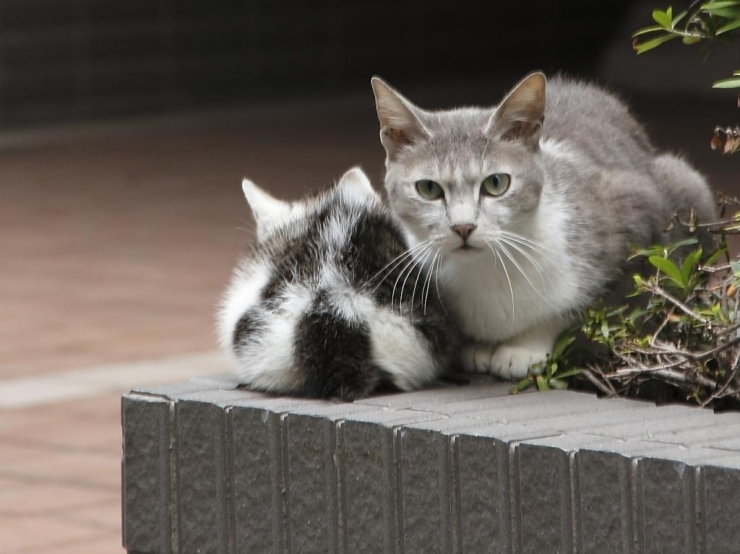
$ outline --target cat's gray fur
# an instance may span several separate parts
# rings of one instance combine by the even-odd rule
[[[443,311],[430,273],[408,253],[402,233],[361,169],[349,170],[334,188],[294,203],[277,200],[248,180],[242,186],[257,223],[257,243],[253,251],[239,264],[222,303],[219,318],[219,337],[243,383],[254,389],[301,396],[335,397],[350,400],[367,395],[384,381],[404,391],[432,383],[455,359],[460,340],[458,329]]]
[[[372,80],[381,128],[381,140],[387,152],[385,184],[391,208],[412,246],[427,242],[442,258],[438,273],[446,305],[457,316],[470,343],[463,351],[463,362],[467,370],[493,373],[506,378],[520,378],[551,350],[555,339],[593,300],[614,290],[616,283],[623,282],[630,245],[642,246],[679,240],[685,231],[677,224],[670,233],[665,230],[674,212],[686,217],[691,209],[705,222],[716,218],[715,200],[704,178],[680,157],[655,151],[643,129],[620,100],[597,86],[557,77],[548,83],[540,72],[528,75],[494,108],[468,108],[433,112],[421,110],[378,78]],[[483,195],[481,182],[494,172],[511,175],[509,189],[498,197]],[[418,193],[414,183],[422,179],[435,181],[443,188],[443,197],[429,201]],[[462,228],[474,229],[471,235],[459,232]]]

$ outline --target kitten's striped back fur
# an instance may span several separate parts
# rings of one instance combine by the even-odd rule
[[[242,381],[254,389],[301,396],[341,398],[347,400],[365,396],[384,382],[406,391],[433,382],[452,361],[459,345],[457,330],[441,306],[432,272],[426,270],[436,252],[426,247],[409,252],[403,236],[362,171],[356,168],[346,173],[334,188],[294,204],[277,200],[247,180],[242,186],[257,222],[257,243],[253,251],[237,266],[219,313],[219,339],[231,358]]]

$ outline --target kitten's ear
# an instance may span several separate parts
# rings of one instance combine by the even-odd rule
[[[277,226],[291,216],[291,207],[289,203],[276,199],[249,180],[245,178],[242,182],[242,189],[245,197],[250,207],[256,223],[257,240],[261,241]]]
[[[368,198],[379,199],[378,193],[374,190],[370,181],[364,171],[359,167],[354,167],[346,172],[337,183],[337,187],[347,199],[351,199],[355,198],[364,199]]]
[[[532,147],[536,147],[539,143],[544,116],[546,100],[546,79],[543,73],[535,72],[528,75],[513,88],[503,100],[489,122],[488,131],[506,140],[521,141]]]
[[[389,158],[393,158],[398,150],[421,139],[428,137],[429,133],[417,115],[421,111],[377,76],[371,79],[371,83],[375,96],[377,113],[381,128],[380,135],[381,141]]]

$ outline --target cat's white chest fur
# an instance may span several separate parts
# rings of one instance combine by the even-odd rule
[[[440,285],[445,291],[445,301],[455,312],[467,336],[478,342],[501,343],[511,340],[543,324],[570,312],[578,303],[580,292],[580,272],[568,252],[565,220],[568,209],[556,210],[539,211],[527,233],[520,233],[521,239],[496,242],[494,238],[488,241],[492,248],[473,252],[454,252],[447,254],[440,270]]]

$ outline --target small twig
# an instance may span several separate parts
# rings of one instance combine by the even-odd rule
[[[718,266],[708,266],[700,265],[696,268],[700,271],[712,274],[725,271],[729,271],[732,267],[728,264],[724,265]]]
[[[713,388],[717,388],[717,382],[695,371],[691,378],[685,373],[676,371],[673,369],[686,361],[682,360],[682,362],[657,366],[640,368],[628,367],[617,368],[612,376],[615,378],[636,377],[648,375],[652,376],[656,376],[669,379],[675,382],[684,383],[696,383],[706,387]]]
[[[689,227],[698,229],[703,228],[710,228],[723,225],[734,224],[740,224],[740,221],[736,219],[729,219],[707,223],[701,223],[703,224],[696,223],[686,222],[682,220],[678,215],[674,215],[674,220],[684,227]]]
[[[617,394],[607,379],[606,382],[609,386],[609,388],[592,373],[591,369],[583,369],[581,373],[583,375],[595,386],[602,392],[606,395],[611,397]]]
[[[662,331],[668,323],[669,319],[674,313],[674,309],[672,306],[666,315],[658,328],[653,335],[650,341],[650,346],[654,346],[658,336]]]
[[[710,326],[711,322],[695,313],[686,305],[665,291],[658,285],[650,283],[646,283],[645,286],[648,291],[661,297],[669,301],[686,314],[705,325]]]
[[[715,331],[714,335],[717,339],[731,333],[740,329],[740,324],[734,324],[717,331]]]

